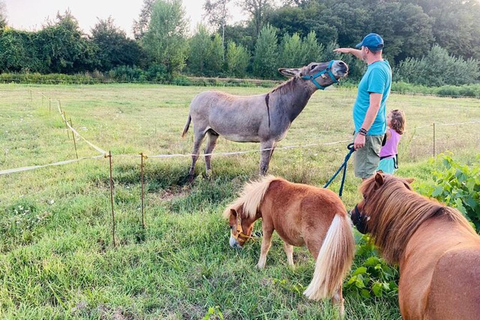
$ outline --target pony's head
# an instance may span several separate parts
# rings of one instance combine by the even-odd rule
[[[363,196],[363,200],[357,204],[351,213],[352,223],[356,226],[358,231],[364,234],[367,233],[372,233],[373,221],[379,220],[379,216],[373,216],[373,214],[380,215],[382,210],[379,210],[380,201],[385,205],[385,200],[388,195],[384,194],[387,180],[391,190],[394,189],[401,193],[402,189],[411,191],[412,189],[410,185],[413,181],[413,179],[405,179],[392,176],[378,171],[374,176],[364,181],[360,187],[360,191]]]
[[[254,225],[256,219],[254,216],[253,218],[247,215],[244,215],[244,210],[243,205],[233,207],[233,206],[228,207],[224,212],[224,217],[228,219],[230,230],[230,238],[229,243],[232,248],[242,248],[245,243],[252,237],[252,233]]]
[[[257,181],[250,182],[245,185],[241,194],[232,204],[228,205],[223,214],[226,219],[228,219],[231,231],[229,244],[232,248],[240,248],[244,245],[246,241],[252,237],[252,233],[255,221],[261,217],[261,215],[259,207],[270,184],[274,180],[278,179],[270,175],[264,177]]]
[[[317,88],[322,90],[331,85],[338,82],[338,80],[344,77],[348,74],[349,69],[347,64],[340,60],[332,60],[329,62],[313,62],[304,67],[298,68],[280,68],[279,71],[281,74],[287,77],[297,77],[306,81],[311,81]]]

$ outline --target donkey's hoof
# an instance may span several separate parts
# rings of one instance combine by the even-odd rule
[[[205,177],[210,180],[213,176],[212,169],[208,169],[210,170],[206,170]]]

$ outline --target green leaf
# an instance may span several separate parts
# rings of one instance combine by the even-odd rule
[[[377,282],[373,285],[372,290],[375,296],[380,297],[383,295],[383,285],[380,283]]]
[[[361,292],[361,296],[368,299],[372,296],[371,295],[369,291],[365,289],[362,289]]]
[[[365,274],[367,272],[367,268],[365,267],[360,267],[358,268],[357,268],[353,274],[353,276],[361,274]]]
[[[444,190],[443,186],[440,185],[435,188],[435,189],[432,193],[432,197],[436,197],[440,196],[443,192]]]

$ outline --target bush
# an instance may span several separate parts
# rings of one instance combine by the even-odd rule
[[[399,64],[394,73],[394,81],[401,81],[423,85],[431,87],[447,85],[462,85],[474,83],[480,81],[480,61],[473,59],[466,60],[460,57],[449,55],[448,51],[438,46],[434,46],[428,54],[420,59],[414,58],[407,58]]]
[[[345,284],[345,289],[348,293],[360,298],[367,299],[386,296],[391,297],[395,297],[398,291],[398,284],[399,275],[397,269],[388,265],[384,260],[380,257],[368,235],[363,235],[358,242],[355,260],[360,261],[360,263],[352,272],[350,277]]]
[[[480,231],[480,162],[474,163],[470,166],[457,163],[449,155],[443,155],[442,166],[437,170],[433,172],[434,185],[421,185],[419,191],[423,194],[437,199],[447,205],[455,207],[460,211],[474,224],[477,231]],[[480,160],[480,156],[478,156],[477,160]]]

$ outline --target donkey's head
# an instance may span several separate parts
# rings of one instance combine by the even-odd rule
[[[329,62],[313,62],[301,68],[280,68],[279,72],[285,76],[290,77],[297,77],[302,79],[306,81],[311,81],[317,88],[322,90],[331,85],[347,75],[349,70],[348,65],[344,62],[340,60],[332,60]]]

